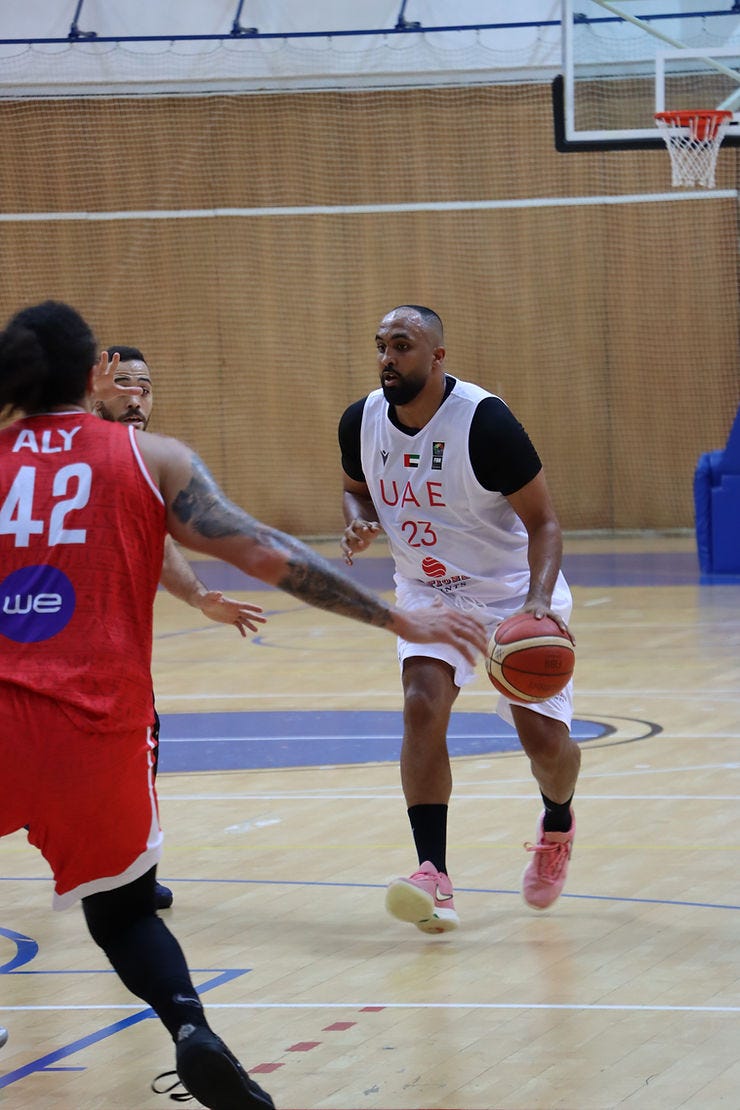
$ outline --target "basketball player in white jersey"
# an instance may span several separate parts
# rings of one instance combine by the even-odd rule
[[[411,610],[435,597],[484,619],[489,635],[501,620],[519,611],[553,617],[565,631],[573,602],[561,570],[562,536],[539,459],[529,437],[503,401],[477,386],[446,374],[442,320],[431,308],[406,304],[389,312],[381,321],[376,337],[380,388],[349,407],[342,416],[339,431],[344,481],[343,506],[346,527],[340,544],[347,564],[384,531],[394,560],[397,604]],[[446,731],[459,688],[473,679],[475,669],[446,644],[411,644],[399,638],[398,649],[404,695],[404,732],[401,756],[401,779],[419,865],[411,876],[391,881],[385,901],[389,913],[429,933],[445,932],[459,926],[446,859],[447,812],[452,786]],[[523,875],[523,898],[534,909],[547,909],[563,890],[576,827],[571,805],[580,765],[580,750],[570,736],[573,691],[571,683],[558,697],[525,707],[502,698],[497,711],[515,727],[544,801],[534,844],[525,844],[532,857]]]

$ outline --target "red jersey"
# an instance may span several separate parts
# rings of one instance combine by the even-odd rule
[[[78,728],[91,732],[129,730],[152,723],[151,651],[154,598],[162,567],[166,512],[162,496],[147,472],[132,429],[80,411],[27,417],[0,431],[0,682],[50,697]]]

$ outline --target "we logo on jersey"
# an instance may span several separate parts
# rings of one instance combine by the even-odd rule
[[[34,643],[48,639],[62,631],[69,622],[74,612],[76,599],[74,588],[68,577],[59,569],[46,565],[33,565],[18,569],[7,576],[0,584],[0,635],[18,643]]]

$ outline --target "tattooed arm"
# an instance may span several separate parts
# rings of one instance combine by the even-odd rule
[[[167,505],[167,525],[172,536],[186,547],[227,561],[246,573],[281,589],[310,605],[388,630],[412,642],[444,642],[452,644],[473,662],[477,651],[485,651],[486,635],[478,619],[438,602],[425,609],[406,613],[387,604],[378,596],[356,584],[298,539],[258,521],[228,499],[197,455],[179,441],[145,433],[136,433],[142,455]]]

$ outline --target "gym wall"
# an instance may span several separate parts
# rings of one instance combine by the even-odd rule
[[[672,529],[693,527],[692,476],[700,453],[723,446],[740,396],[737,225],[738,147],[721,150],[716,192],[691,199],[672,189],[665,151],[559,154],[554,150],[549,86],[543,83],[438,88],[164,97],[33,99],[0,102],[3,154],[0,164],[3,264],[0,274],[5,317],[22,305],[52,296],[72,303],[91,321],[102,345],[123,341],[143,348],[156,383],[153,429],[181,437],[197,449],[232,498],[274,525],[304,536],[334,535],[342,528],[337,421],[345,406],[377,385],[373,335],[380,316],[400,302],[429,304],[446,322],[447,370],[502,395],[528,430],[542,457],[565,529]]]

